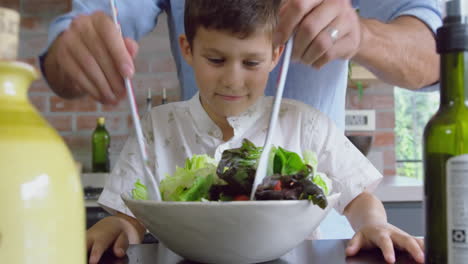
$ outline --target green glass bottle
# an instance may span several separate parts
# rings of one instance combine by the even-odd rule
[[[444,25],[437,31],[437,49],[441,57],[440,108],[426,126],[424,133],[424,165],[425,177],[424,181],[426,234],[425,239],[425,249],[426,263],[448,263],[468,263],[468,154],[468,131],[468,24],[462,6],[466,4],[459,0],[447,2],[447,16],[444,20]]]
[[[97,126],[92,135],[92,172],[109,172],[110,170],[109,150],[110,144],[110,136],[105,126],[105,117],[100,117],[97,121]]]

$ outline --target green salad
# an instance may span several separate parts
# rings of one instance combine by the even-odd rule
[[[256,146],[245,138],[241,147],[225,150],[220,161],[216,162],[213,158],[207,155],[195,155],[186,160],[183,168],[177,167],[174,175],[168,175],[159,183],[163,201],[234,201],[249,200],[250,194],[262,148]],[[279,147],[273,147],[270,153],[270,159],[266,177],[258,187],[255,194],[256,200],[297,200],[302,199],[309,200],[324,209],[327,205],[326,196],[331,192],[331,180],[324,174],[316,171],[318,161],[315,153],[311,151],[302,152],[302,157],[298,154]],[[134,199],[144,200],[148,199],[147,188],[138,179],[132,192]]]

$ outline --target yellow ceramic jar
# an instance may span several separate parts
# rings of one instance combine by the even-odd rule
[[[28,64],[17,62],[0,61],[0,262],[16,264],[86,264],[85,233],[85,214],[83,196],[78,172],[69,151],[61,138],[38,113],[27,99],[27,91],[32,81],[38,77],[34,68]]]

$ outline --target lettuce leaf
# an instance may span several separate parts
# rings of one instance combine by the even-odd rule
[[[303,159],[305,164],[311,166],[313,171],[312,176],[314,176],[317,172],[318,159],[316,153],[312,151],[308,150],[307,150],[303,152]]]
[[[133,199],[138,200],[148,200],[148,195],[147,188],[144,184],[140,182],[140,178],[139,180],[138,178],[134,185],[134,189],[132,189],[132,195]]]
[[[207,155],[195,155],[191,158],[186,160],[184,168],[177,167],[174,175],[166,175],[165,179],[162,180],[160,184],[160,189],[163,201],[200,201],[204,198],[207,198],[210,189],[214,182],[218,181],[216,174],[216,161]]]
[[[241,195],[241,194],[250,195],[251,190],[258,162],[262,151],[262,147],[256,147],[253,143],[246,139],[244,139],[241,148],[228,149],[223,152],[221,160],[218,165],[217,172],[218,176],[226,182],[228,183],[231,192]]]
[[[313,178],[312,181],[318,186],[322,189],[325,194],[325,195],[329,195],[331,191],[332,185],[332,183],[325,173],[316,173]]]

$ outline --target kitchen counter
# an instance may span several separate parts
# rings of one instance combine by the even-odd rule
[[[345,248],[348,240],[306,240],[296,248],[279,259],[264,263],[273,264],[327,264],[353,264],[362,263],[364,264],[385,263],[384,259],[379,250],[364,251],[353,257],[345,257]],[[104,264],[132,264],[136,263],[143,264],[190,264],[195,262],[184,260],[168,249],[157,244],[142,244],[138,245],[131,245],[127,252],[127,257],[120,259],[115,258],[108,252],[99,263]],[[401,252],[397,252],[397,263],[403,263],[407,264],[416,263],[407,253]]]
[[[385,176],[382,181],[377,188],[374,193],[382,202],[421,202],[423,198],[423,181],[413,178],[398,176]]]

